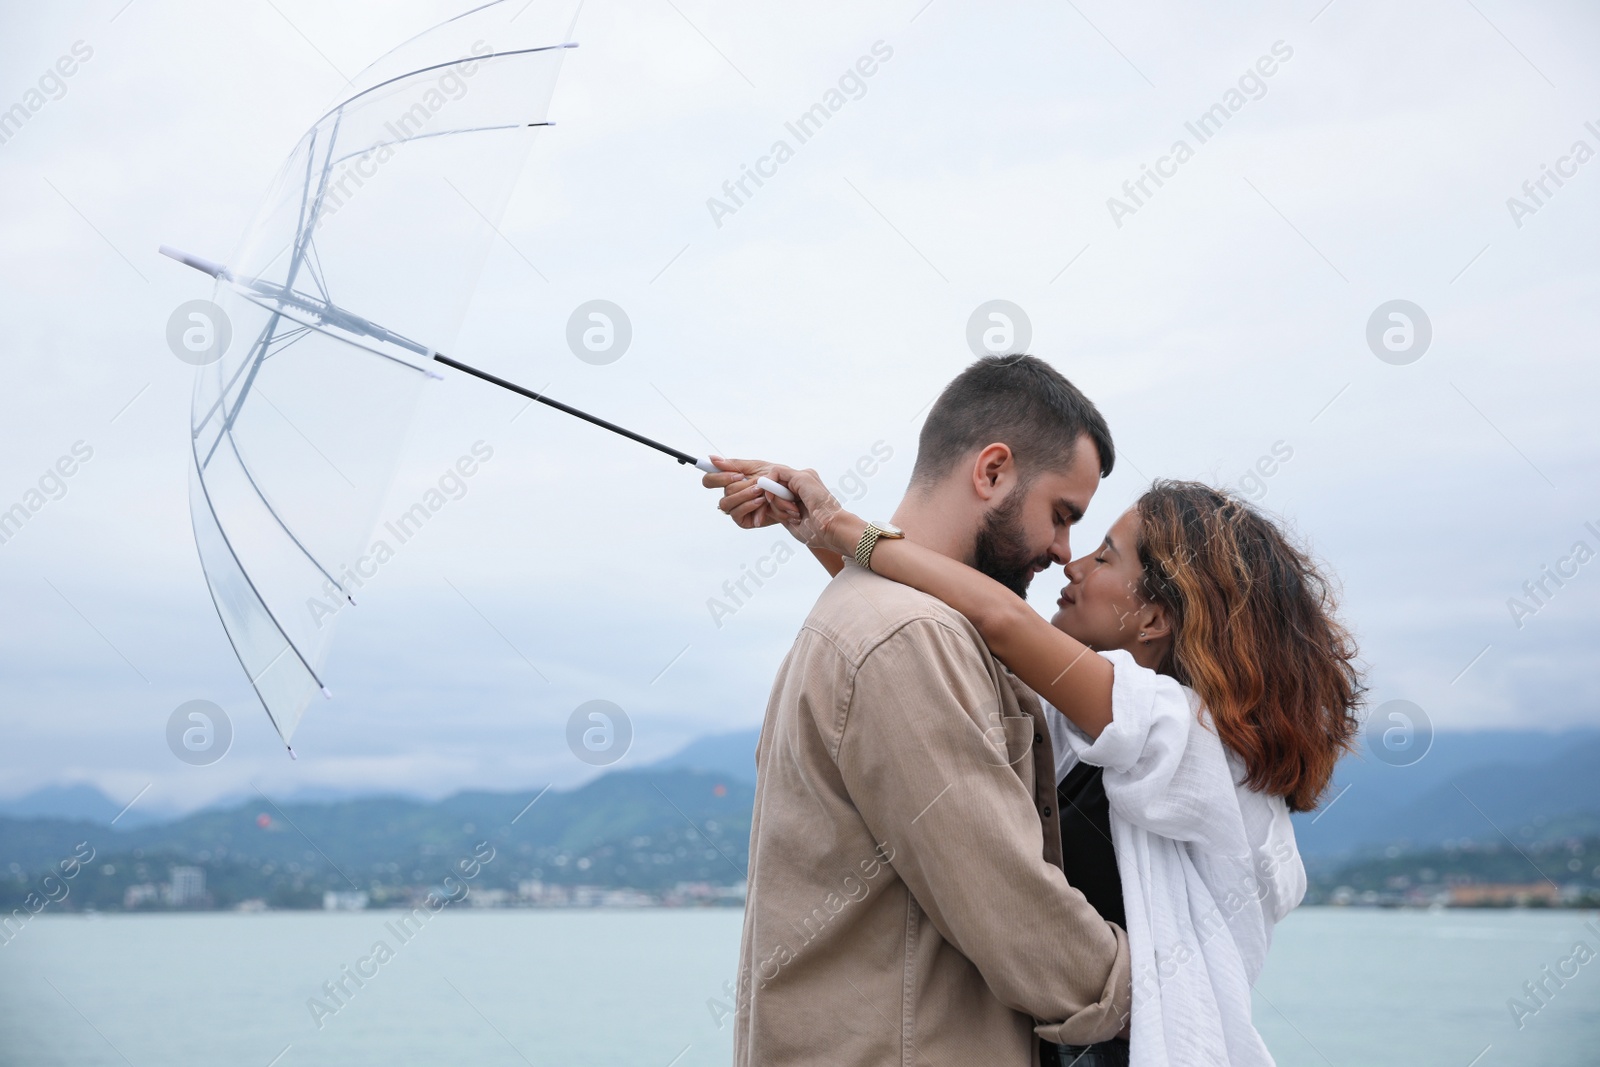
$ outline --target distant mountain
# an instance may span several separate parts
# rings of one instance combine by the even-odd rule
[[[12,799],[0,799],[0,818],[24,819],[35,818],[78,820],[106,825],[122,811],[127,802],[115,800],[91,784],[76,783],[64,785],[49,785]],[[646,770],[695,770],[752,784],[756,781],[754,757],[759,728],[706,736],[694,739],[677,752],[639,768]],[[117,822],[119,830],[171,822],[180,817],[180,812],[154,810],[147,800],[128,809]],[[311,785],[290,795],[294,804],[331,803],[368,798],[374,794]],[[206,810],[214,810],[252,802],[245,793],[214,800]]]
[[[707,736],[696,739],[676,753],[648,766],[652,769],[672,769],[697,770],[724,774],[752,784],[755,780],[755,752],[760,731],[755,728],[747,730]]]
[[[737,881],[746,860],[757,729],[698,738],[673,755],[639,769],[609,772],[575,790],[538,793],[469,791],[434,801],[396,796],[232,800],[180,818],[147,813],[141,825],[137,806],[110,828],[107,823],[122,806],[87,785],[52,787],[0,804],[0,872],[13,863],[24,875],[43,870],[87,839],[99,854],[126,854],[202,863],[235,862],[290,871],[300,881],[318,871],[358,882],[409,882],[433,876],[479,840],[504,841],[515,861],[497,866],[495,875],[584,884],[654,886],[682,880]],[[1395,844],[1413,852],[1465,840],[1493,844],[1503,831],[1520,845],[1600,833],[1600,729],[1561,732],[1507,731],[1439,734],[1425,757],[1410,767],[1392,767],[1363,751],[1341,763],[1323,809],[1295,817],[1297,836],[1310,867],[1323,873]]]
[[[94,786],[83,784],[47,786],[26,795],[10,800],[0,800],[0,814],[18,818],[41,817],[82,820],[108,824],[118,813],[121,807]]]
[[[58,861],[74,854],[78,842],[104,840],[114,832],[102,823],[49,817],[15,817],[0,815],[0,876],[25,877],[49,868]]]
[[[131,797],[118,801],[92,785],[80,784],[46,786],[13,799],[0,799],[0,817],[24,818],[35,817],[81,820],[108,825],[115,819],[119,830],[170,822],[184,815],[185,811],[159,808],[147,797],[130,806]],[[372,795],[345,789],[306,785],[287,795],[295,803],[330,802]],[[214,799],[207,807],[211,809],[231,806],[246,801],[251,794],[237,793]]]
[[[1454,775],[1448,783],[1433,787],[1397,812],[1390,838],[1428,847],[1459,838],[1500,839],[1501,832],[1517,841],[1548,838],[1552,835],[1573,836],[1600,831],[1600,777],[1594,770],[1600,763],[1600,738],[1575,745],[1556,758],[1535,764],[1496,763],[1470,768]]]
[[[1518,842],[1600,833],[1600,776],[1593,770],[1600,761],[1600,731],[1590,729],[1551,733],[1508,731],[1439,734],[1424,758],[1410,767],[1390,767],[1365,750],[1341,762],[1322,810],[1294,817],[1301,851],[1310,858],[1345,857],[1396,843],[1409,848],[1434,848],[1454,839],[1501,840],[1501,830]]]
[[[611,772],[571,792],[466,792],[433,803],[402,797],[370,797],[319,804],[254,801],[203,811],[160,825],[121,830],[81,820],[0,817],[0,870],[14,863],[13,892],[88,842],[96,856],[77,899],[114,906],[129,879],[162,879],[171,863],[253,869],[286,893],[355,888],[374,889],[437,884],[486,840],[497,854],[480,885],[514,889],[519,881],[658,889],[684,882],[741,883],[746,866],[753,787],[730,776],[696,770]],[[111,880],[98,898],[91,887],[102,876]]]

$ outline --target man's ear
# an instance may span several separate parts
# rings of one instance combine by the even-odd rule
[[[988,502],[1005,493],[1016,474],[1014,455],[1008,445],[1001,443],[994,443],[984,447],[975,457],[972,467],[973,487],[980,500]]]

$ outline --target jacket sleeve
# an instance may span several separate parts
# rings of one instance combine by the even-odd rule
[[[1131,997],[1129,954],[1125,932],[1106,921],[1043,855],[1041,821],[1030,789],[1013,765],[1032,758],[1036,727],[1030,715],[1004,715],[997,688],[1003,683],[975,646],[976,637],[937,619],[921,618],[896,629],[863,659],[850,691],[836,759],[849,793],[872,832],[893,847],[893,866],[939,932],[974,964],[1000,1001],[1035,1018],[1039,1036],[1062,1043],[1086,1043],[1113,1037],[1123,1026]]]

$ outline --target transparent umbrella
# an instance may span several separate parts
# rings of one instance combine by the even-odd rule
[[[313,697],[331,695],[322,674],[337,619],[355,584],[345,565],[369,543],[421,390],[441,363],[522,394],[708,471],[710,463],[456,361],[437,351],[453,342],[505,204],[533,144],[548,125],[547,109],[568,42],[539,41],[536,19],[517,25],[525,3],[499,0],[448,21],[401,45],[358,76],[343,100],[314,123],[286,161],[231,264],[226,266],[165,247],[162,252],[215,278],[220,357],[197,369],[191,412],[191,516],[201,567],[232,647],[286,747]]]

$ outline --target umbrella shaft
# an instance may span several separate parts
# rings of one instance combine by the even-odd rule
[[[669,455],[680,463],[695,466],[698,461],[695,457],[664,444],[544,395],[439,353],[434,353],[433,359],[446,365],[583,420]]]

